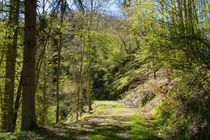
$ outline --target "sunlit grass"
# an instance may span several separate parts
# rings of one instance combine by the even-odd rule
[[[145,120],[146,119],[142,117],[137,114],[133,114],[130,118],[128,122],[127,121],[127,126],[129,129],[129,134],[130,134],[132,138],[140,140],[143,139],[148,139],[157,140],[162,139],[154,133],[153,134],[152,130],[148,129],[151,127],[149,123]]]
[[[94,109],[89,113],[84,114],[80,119],[81,120],[93,115],[97,114],[97,113],[109,111],[113,110],[116,111],[122,109],[122,108],[121,104],[120,106],[116,101],[95,101],[97,100],[93,101]],[[125,106],[123,106],[123,108],[125,108]]]

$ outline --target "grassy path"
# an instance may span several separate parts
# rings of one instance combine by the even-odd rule
[[[29,133],[25,133],[23,132],[15,134],[11,138],[7,137],[7,139],[15,139],[46,140],[86,140],[138,140],[145,139],[152,140],[161,139],[153,133],[152,127],[148,121],[147,121],[138,114],[139,110],[130,107],[118,102],[114,101],[95,101],[94,106],[93,104],[94,109],[92,114],[85,114],[81,120],[75,123],[71,124],[62,124],[52,128],[42,128],[33,132]]]

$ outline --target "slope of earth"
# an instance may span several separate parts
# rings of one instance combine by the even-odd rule
[[[1,139],[10,140],[24,140],[22,139],[29,140],[27,139],[34,140],[78,140],[120,140],[153,139],[151,140],[162,139],[156,134],[159,133],[155,131],[154,127],[150,121],[139,115],[142,113],[137,108],[133,108],[116,101],[95,101],[93,105],[94,110],[93,110],[92,114],[84,114],[82,118],[77,122],[69,124],[68,123],[64,124],[60,124],[55,127],[51,128],[41,128],[36,130],[32,132],[25,132],[13,133],[1,134],[0,137]]]

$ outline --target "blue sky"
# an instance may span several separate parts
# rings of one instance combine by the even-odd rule
[[[114,16],[121,16],[122,15],[120,7],[120,2],[124,1],[122,0],[111,0],[106,11],[107,14],[110,14]]]
[[[120,6],[120,2],[124,1],[122,0],[110,0],[109,4],[105,7],[103,7],[103,12],[101,13],[105,13],[109,15],[117,16],[121,16],[123,14],[119,11],[121,11],[119,4]],[[73,2],[73,0],[67,0],[69,5],[72,9],[76,9],[76,7]],[[39,2],[41,3],[38,3],[39,7],[38,10],[41,14],[42,12],[42,0]],[[49,3],[46,3],[46,7],[45,10],[51,10],[52,6],[51,7]],[[50,2],[54,1],[52,0],[46,0],[44,1]]]

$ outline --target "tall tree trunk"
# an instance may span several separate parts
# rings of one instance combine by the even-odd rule
[[[92,62],[91,58],[92,60],[91,55],[92,55],[91,52],[91,48],[92,50],[91,45],[91,40],[89,37],[88,44],[88,48],[87,57],[88,63],[87,70],[88,68],[87,76],[87,80],[88,84],[87,91],[88,103],[87,101],[88,105],[88,111],[90,112],[92,110],[91,99],[92,86],[91,73],[91,66]]]
[[[57,76],[56,91],[56,99],[57,103],[56,107],[57,105],[56,110],[56,123],[60,122],[59,121],[59,115],[60,117],[59,112],[59,107],[60,109],[59,105],[60,101],[59,102],[60,98],[59,96],[60,86],[60,71],[61,55],[62,45],[63,41],[62,43],[63,36],[62,29],[63,25],[64,11],[65,13],[64,1],[62,0],[61,3],[61,24],[60,37],[59,42],[60,40],[58,47],[58,59],[57,72]]]
[[[78,121],[79,116],[79,112],[83,107],[83,97],[81,97],[82,95],[83,79],[83,73],[82,75],[83,71],[83,65],[84,53],[84,49],[83,44],[80,49],[82,50],[80,50],[81,56],[80,62],[79,75],[78,87],[77,100],[77,113],[76,120]],[[84,42],[84,47],[85,45],[85,40]]]
[[[43,95],[43,113],[41,121],[42,125],[44,126],[46,121],[47,113],[47,73],[46,75],[47,71],[47,64],[46,62],[47,60],[45,54],[43,59],[44,59],[44,80]],[[42,13],[44,17],[45,14],[45,0],[43,0]],[[46,50],[44,50],[44,55],[45,53],[46,55]],[[47,46],[47,43],[46,44]]]
[[[30,130],[37,126],[36,124],[35,113],[35,59],[36,39],[36,11],[37,1],[35,0],[25,0],[25,20],[24,39],[24,51],[23,70],[23,87],[22,106],[22,115],[21,130]]]
[[[87,90],[88,102],[88,111],[90,112],[92,110],[91,97],[92,88],[91,83],[91,62],[92,64],[91,59],[91,53],[90,49],[91,51],[91,46],[90,41],[91,43],[89,36],[88,39],[89,37],[88,46],[88,55],[87,53],[88,57],[88,86]],[[88,29],[88,31],[91,30],[92,23],[93,19],[93,7],[94,9],[93,4],[93,0],[91,0],[91,6],[90,19],[90,23]]]
[[[5,83],[4,102],[3,109],[2,126],[2,130],[5,132],[9,132],[13,130],[13,109],[14,91],[15,73],[16,61],[17,47],[18,29],[19,29],[18,25],[19,13],[19,0],[11,0],[10,5],[9,24],[10,30],[11,28],[14,32],[14,35],[9,35],[9,39],[10,39],[14,40],[8,44],[7,56],[6,59],[6,78]]]

